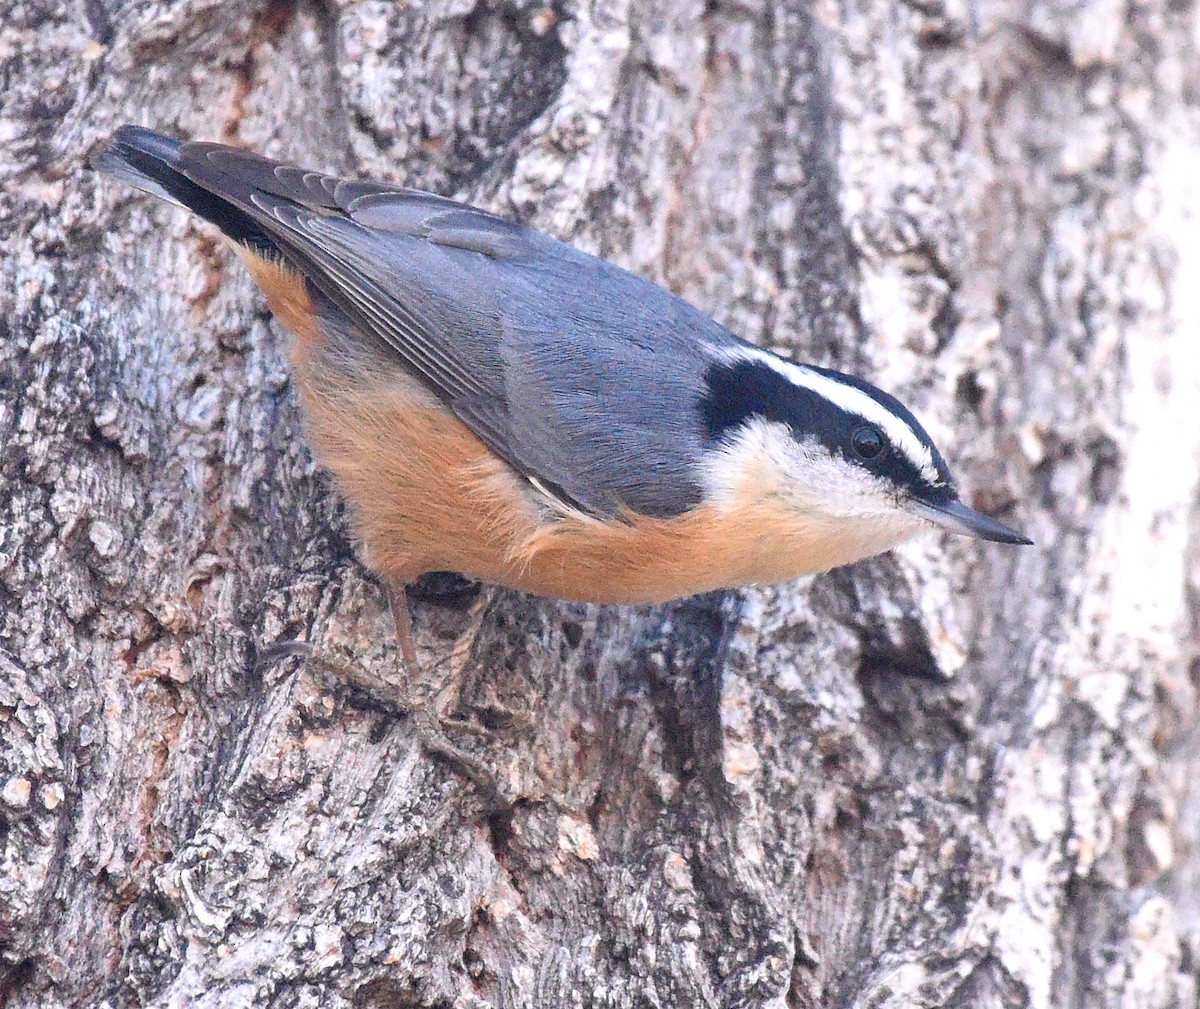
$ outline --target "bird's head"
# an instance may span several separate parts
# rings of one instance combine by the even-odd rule
[[[892,396],[858,378],[834,371],[787,361],[759,348],[747,346],[717,351],[707,373],[701,408],[708,441],[704,465],[707,498],[748,516],[774,534],[766,537],[778,545],[791,539],[816,559],[815,572],[886,550],[931,526],[1000,543],[1029,544],[1025,536],[962,503],[943,457],[912,413]]]

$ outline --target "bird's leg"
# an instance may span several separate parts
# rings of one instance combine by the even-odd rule
[[[412,634],[411,612],[405,584],[389,581],[385,585],[389,606],[393,619],[403,661],[407,671],[410,675],[414,674],[419,666]]]
[[[489,739],[494,737],[486,728],[465,721],[444,717],[437,711],[432,699],[416,700],[404,689],[397,698],[394,685],[383,682],[358,663],[341,661],[310,644],[296,641],[284,641],[261,649],[256,662],[256,671],[261,674],[267,665],[289,657],[300,656],[312,670],[332,675],[337,682],[350,685],[372,699],[374,704],[394,715],[410,719],[422,744],[428,751],[452,764],[455,769],[479,788],[489,802],[501,802],[498,783],[494,775],[481,761],[459,748],[448,737],[446,730],[469,733]],[[398,582],[386,582],[385,586],[389,607],[394,623],[404,673],[410,687],[422,671],[413,639],[410,609],[405,584]]]
[[[441,716],[430,703],[406,701],[404,705],[424,746],[433,753],[444,758],[492,799],[499,795],[497,780],[491,771],[480,761],[452,743],[446,733],[447,729],[472,733],[490,739],[493,735],[481,726]],[[419,672],[419,664],[413,639],[410,607],[405,584],[388,580],[386,591],[405,671],[411,679]]]

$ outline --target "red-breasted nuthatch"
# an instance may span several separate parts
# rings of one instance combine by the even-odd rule
[[[1029,543],[1022,535],[961,503],[943,458],[914,416],[895,398],[854,376],[789,361],[743,341],[674,295],[624,270],[491,213],[437,196],[384,183],[342,180],[220,144],[181,141],[127,125],[114,135],[95,167],[197,213],[228,236],[277,316],[294,335],[290,352],[315,453],[348,501],[368,565],[396,587],[430,571],[448,571],[546,596],[607,603],[654,603],[718,588],[785,581],[883,552],[930,526],[1004,543]],[[407,606],[396,617],[407,635]]]

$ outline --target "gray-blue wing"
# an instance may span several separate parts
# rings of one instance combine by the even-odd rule
[[[239,205],[259,221],[287,258],[356,325],[389,348],[401,365],[428,385],[485,443],[517,470],[592,514],[675,515],[698,502],[701,493],[695,463],[703,447],[698,406],[712,347],[738,342],[732,335],[662,288],[541,234],[475,208],[427,194],[374,183],[350,182],[277,164],[248,153],[216,145],[187,144],[181,168],[198,183]]]

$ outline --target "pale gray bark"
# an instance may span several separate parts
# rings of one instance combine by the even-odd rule
[[[553,9],[515,0],[398,5],[360,0],[15,1],[0,20],[0,925],[0,1003],[9,1006],[506,1006],[1193,1007],[1200,973],[1200,796],[1195,793],[1200,432],[1200,137],[1196,7],[1184,0],[849,1],[570,0]],[[494,766],[510,806],[490,811],[470,784],[421,750],[408,723],[370,698],[400,681],[384,594],[356,562],[342,510],[308,453],[276,326],[240,268],[193,219],[80,170],[103,136],[126,120],[189,136],[233,139],[314,167],[382,176],[483,202],[664,282],[749,338],[876,377],[925,418],[975,503],[1029,530],[1038,546],[1021,551],[936,539],[810,582],[638,611],[569,606],[488,590],[466,609],[417,605],[426,678],[448,709],[493,726],[497,740],[464,743]],[[262,647],[303,640],[379,681],[368,693],[295,658],[255,670]]]

